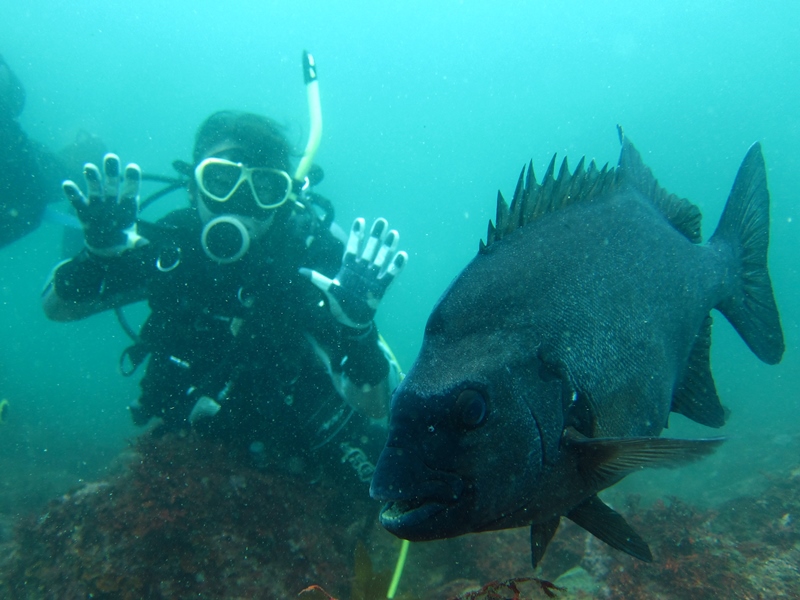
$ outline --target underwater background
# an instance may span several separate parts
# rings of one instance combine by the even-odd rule
[[[83,130],[96,134],[125,162],[137,162],[145,173],[172,175],[171,161],[190,158],[195,129],[212,112],[229,107],[269,115],[285,125],[300,155],[305,143],[309,120],[300,64],[303,49],[313,52],[318,64],[324,124],[322,145],[316,159],[327,175],[317,190],[335,202],[339,222],[346,230],[354,217],[386,217],[411,259],[379,308],[378,325],[406,370],[417,356],[427,315],[448,284],[475,254],[494,212],[497,189],[510,198],[521,167],[531,159],[540,177],[554,152],[576,164],[581,156],[615,164],[620,150],[615,126],[620,123],[664,188],[697,204],[703,213],[705,239],[713,232],[742,158],[753,141],[763,143],[772,200],[770,267],[788,349],[776,368],[760,363],[721,315],[714,314],[712,369],[721,399],[732,413],[721,433],[729,439],[714,456],[682,470],[644,472],[630,477],[608,495],[633,492],[650,501],[670,494],[703,506],[759,491],[761,485],[800,455],[800,269],[800,4],[791,1],[541,2],[210,2],[125,2],[32,0],[5,3],[0,20],[0,51],[28,92],[21,123],[30,137],[57,150]],[[0,396],[11,403],[7,423],[0,425],[0,519],[4,532],[13,519],[84,481],[101,479],[137,434],[126,408],[138,395],[137,376],[125,379],[116,372],[119,354],[130,342],[110,312],[70,325],[47,322],[38,297],[50,269],[61,259],[63,225],[49,221],[26,238],[0,251]],[[718,434],[673,414],[667,436],[702,436]],[[160,201],[141,216],[151,220],[185,201],[179,192]],[[144,320],[145,306],[125,309],[132,323]],[[51,207],[66,212],[66,201]]]

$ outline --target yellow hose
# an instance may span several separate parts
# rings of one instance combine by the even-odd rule
[[[402,540],[402,544],[391,583],[386,596],[388,600],[392,600],[395,596],[401,578],[410,544],[409,540]]]
[[[410,545],[409,540],[402,540],[401,548],[393,575],[386,597],[389,600],[394,598],[401,579]],[[380,341],[389,355],[390,360],[395,364],[398,371],[399,377],[402,381],[404,375],[398,361],[391,348],[381,334],[379,334]]]

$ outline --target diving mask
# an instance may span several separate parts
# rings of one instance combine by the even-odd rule
[[[262,167],[247,167],[243,164],[216,157],[209,157],[200,162],[195,169],[195,179],[199,189],[208,199],[220,204],[228,202],[242,185],[247,182],[258,207],[265,209],[274,209],[283,205],[292,195],[293,183],[291,177],[285,171]],[[225,206],[226,212],[234,208]],[[215,212],[211,203],[208,208]],[[231,212],[240,212],[238,209]]]

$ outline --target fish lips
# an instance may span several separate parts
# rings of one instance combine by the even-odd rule
[[[442,529],[443,524],[436,516],[443,517],[443,512],[457,504],[465,487],[463,480],[456,474],[429,468],[415,451],[402,448],[386,446],[379,458],[370,488],[370,494],[374,499],[387,502],[380,513],[381,524],[391,533],[401,538],[413,541],[424,541],[450,536],[451,532]]]

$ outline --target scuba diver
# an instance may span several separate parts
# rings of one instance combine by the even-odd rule
[[[29,138],[23,130],[18,120],[24,108],[26,95],[22,85],[0,54],[0,249],[32,232],[40,225],[49,203],[62,200],[61,183],[65,178],[74,177],[88,158],[106,152],[103,143],[95,136],[80,131],[73,143],[56,153],[51,152],[43,145]]]
[[[313,59],[306,53],[304,63],[312,125],[307,148],[294,174],[290,176],[292,149],[280,128],[271,119],[246,112],[220,111],[207,118],[196,133],[192,165],[178,163],[178,169],[191,176],[187,183],[191,207],[171,212],[154,224],[138,219],[141,170],[133,163],[122,169],[119,157],[107,153],[101,166],[85,165],[86,196],[73,181],[64,182],[64,191],[77,212],[85,234],[85,247],[77,256],[56,266],[43,293],[43,307],[50,320],[71,321],[147,299],[151,313],[120,361],[128,375],[147,360],[139,399],[130,409],[135,425],[146,425],[153,417],[160,419],[159,431],[192,430],[231,441],[257,460],[272,460],[305,473],[325,455],[353,466],[362,481],[368,480],[385,438],[384,418],[398,370],[372,319],[387,287],[407,262],[407,253],[397,251],[399,236],[380,218],[367,230],[363,219],[355,219],[348,238],[335,223],[332,204],[310,188],[319,171],[311,166],[322,133],[318,89]]]

